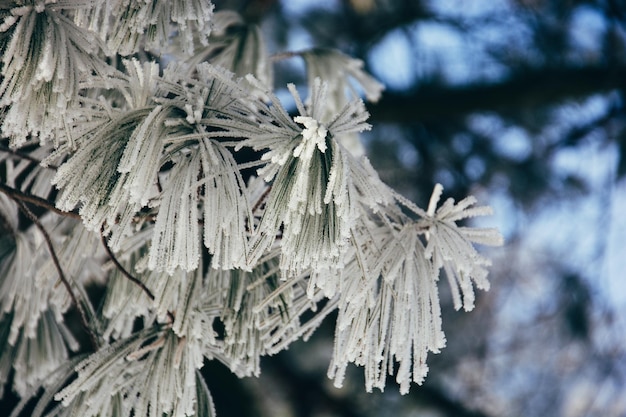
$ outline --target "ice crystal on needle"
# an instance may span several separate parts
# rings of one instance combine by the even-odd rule
[[[435,207],[441,194],[441,186],[437,185],[430,202],[427,217],[422,220],[428,227],[427,235],[428,243],[424,251],[425,256],[432,261],[436,267],[444,269],[452,292],[454,304],[456,309],[463,307],[466,311],[473,310],[475,297],[473,287],[473,282],[480,289],[488,290],[489,286],[486,267],[491,265],[490,261],[479,254],[473,246],[473,243],[495,246],[503,245],[502,237],[496,229],[486,228],[480,228],[458,227],[455,223],[461,220],[477,216],[483,216],[492,214],[491,208],[486,206],[472,207],[476,202],[476,198],[470,196],[455,204],[454,200],[448,199],[440,208],[435,211]]]
[[[11,138],[11,145],[17,147],[23,145],[29,135],[38,136],[42,142],[55,138],[56,132],[62,125],[62,116],[69,103],[75,99],[79,89],[79,81],[85,78],[92,70],[97,72],[107,67],[98,56],[99,40],[88,31],[77,27],[66,15],[67,10],[86,8],[91,4],[80,2],[60,1],[31,1],[4,1],[0,8],[9,12],[0,26],[0,32],[10,32],[10,40],[2,49],[2,81],[0,85],[0,106],[8,109],[2,124],[2,132]]]
[[[362,89],[368,101],[375,102],[381,97],[384,86],[370,75],[363,70],[363,61],[350,57],[336,50],[319,48],[300,52],[307,65],[309,86],[313,86],[317,77],[328,81],[331,93],[327,107],[327,111],[336,112],[347,102],[359,97],[358,88]],[[351,81],[356,81],[357,88]]]
[[[293,154],[296,157],[306,160],[310,160],[316,147],[323,153],[326,151],[326,137],[329,131],[324,126],[319,124],[318,121],[310,117],[302,116],[298,116],[294,118],[295,122],[303,124],[305,128],[302,132],[302,142],[294,149]]]
[[[186,54],[192,53],[194,49],[194,34],[201,44],[206,44],[208,35],[210,34],[213,11],[213,5],[210,1],[196,0],[171,0],[167,1],[145,0],[107,0],[92,8],[91,13],[83,12],[77,16],[77,22],[99,33],[106,39],[109,54],[118,53],[123,56],[131,55],[144,47],[158,52],[168,43],[168,39],[171,35],[171,24],[175,24],[178,28],[176,33],[181,39],[180,45]]]
[[[459,309],[462,292],[466,311],[473,308],[473,280],[479,288],[486,289],[488,284],[483,266],[487,262],[474,250],[473,243],[496,245],[502,244],[500,235],[494,229],[474,229],[458,226],[456,222],[465,218],[489,214],[486,207],[471,207],[476,200],[469,198],[455,205],[451,199],[436,209],[443,187],[436,185],[428,211],[416,210],[424,218],[412,222],[399,213],[386,212],[387,222],[374,216],[354,232],[376,237],[376,246],[357,246],[354,260],[347,266],[348,272],[359,278],[343,287],[339,305],[334,356],[329,371],[329,377],[334,378],[336,386],[341,386],[349,361],[365,367],[366,390],[370,391],[374,388],[385,389],[386,373],[395,374],[401,393],[407,393],[412,381],[421,385],[427,373],[426,359],[428,352],[437,353],[446,343],[443,335],[437,284],[442,268],[451,286],[455,305]],[[428,242],[425,246],[419,235],[427,235]],[[399,368],[394,372],[396,361]]]
[[[285,228],[281,242],[282,252],[281,269],[289,275],[295,275],[310,267],[321,270],[341,268],[341,258],[347,246],[351,228],[358,216],[357,207],[362,204],[374,208],[380,204],[388,204],[392,199],[386,187],[382,184],[365,159],[360,161],[352,157],[334,138],[338,135],[362,131],[371,128],[365,121],[368,116],[360,99],[346,104],[341,111],[328,120],[321,119],[327,95],[327,85],[318,79],[310,93],[309,104],[305,107],[293,85],[289,86],[300,114],[291,120],[276,98],[271,94],[273,106],[263,109],[263,113],[272,116],[278,123],[268,120],[260,124],[249,140],[242,143],[260,150],[268,149],[261,159],[270,162],[257,172],[272,184],[258,230],[252,241],[252,260],[259,258],[273,243],[280,227],[284,224]]]
[[[243,77],[251,74],[265,86],[269,87],[273,85],[273,69],[266,48],[261,28],[257,25],[246,22],[239,14],[233,11],[220,11],[215,13],[212,20],[213,28],[211,35],[208,39],[208,45],[199,48],[193,56],[186,58],[186,62],[193,65],[208,61],[217,66],[226,68],[238,76]],[[172,53],[176,54],[179,51],[173,50]],[[256,95],[259,90],[253,91]]]

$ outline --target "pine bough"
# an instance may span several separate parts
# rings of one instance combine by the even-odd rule
[[[437,282],[442,270],[449,283],[456,308],[473,309],[474,286],[487,290],[486,260],[477,253],[473,244],[500,245],[502,240],[496,230],[459,226],[460,220],[490,214],[489,207],[477,207],[473,198],[439,204],[442,188],[436,187],[427,210],[420,209],[382,183],[364,155],[357,134],[369,128],[366,110],[356,91],[375,102],[383,87],[362,70],[362,63],[333,50],[313,50],[274,56],[303,58],[308,68],[309,98],[303,101],[293,85],[289,85],[298,115],[289,114],[272,91],[272,68],[258,28],[247,24],[233,11],[215,11],[208,0],[18,0],[0,2],[0,46],[2,53],[0,96],[2,138],[0,200],[0,387],[12,376],[12,389],[24,400],[12,414],[17,417],[28,400],[39,394],[34,416],[213,416],[212,399],[198,371],[207,359],[220,360],[239,376],[258,375],[260,357],[276,353],[301,337],[306,339],[329,313],[338,311],[333,357],[327,374],[340,387],[349,362],[365,367],[366,390],[384,389],[387,374],[394,374],[403,394],[427,374],[426,356],[444,347]],[[79,313],[85,334],[79,341],[63,322],[70,307]],[[106,290],[102,306],[94,308],[85,289],[94,282]],[[238,155],[247,148],[259,157],[243,161]],[[150,57],[161,56],[171,63],[164,67]]]

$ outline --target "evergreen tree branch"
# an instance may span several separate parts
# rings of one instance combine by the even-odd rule
[[[140,280],[132,275],[119,261],[109,246],[105,235],[101,233],[101,240],[104,247],[109,257],[116,267],[122,274],[124,276],[140,288],[147,296],[151,301],[155,301],[155,297],[151,290]],[[175,318],[174,314],[170,311],[166,313],[173,324]]]
[[[106,236],[102,234],[101,239],[103,245],[109,257],[119,271],[128,279],[142,289],[151,301],[155,301],[155,297],[151,291],[142,281],[130,274],[118,260],[108,244]]]
[[[81,216],[77,213],[64,211],[59,209],[51,202],[47,200],[37,196],[24,193],[3,183],[0,183],[0,192],[2,192],[12,199],[16,201],[27,202],[54,212],[60,215],[80,220]]]
[[[68,292],[70,297],[78,310],[82,325],[89,337],[94,350],[98,350],[99,344],[98,340],[91,327],[85,311],[74,291],[61,266],[50,236],[35,214],[28,208],[24,202],[17,199],[14,199],[20,210],[27,217],[32,221],[35,226],[39,229],[43,236],[51,256],[56,269],[63,284]]]
[[[440,269],[445,269],[457,307],[473,308],[474,288],[487,289],[486,260],[478,255],[472,243],[499,244],[495,230],[457,227],[456,221],[489,212],[469,197],[456,204],[450,198],[436,211],[441,185],[426,212],[388,191],[366,158],[354,157],[348,147],[353,135],[371,129],[359,90],[370,101],[378,101],[383,86],[363,70],[363,62],[324,47],[301,52],[308,70],[309,98],[303,100],[294,84],[287,84],[299,114],[291,116],[273,91],[273,74],[260,29],[254,26],[277,0],[254,0],[242,9],[245,19],[229,10],[213,12],[213,2],[206,0],[132,2],[113,0],[104,8],[93,2],[13,2],[3,9],[1,31],[8,34],[0,49],[4,56],[0,93],[3,106],[0,148],[7,172],[0,187],[9,222],[0,214],[0,232],[29,228],[17,237],[31,240],[0,242],[16,253],[17,262],[9,263],[9,278],[38,271],[27,264],[42,243],[31,223],[42,233],[55,269],[78,312],[69,318],[79,320],[96,353],[71,369],[79,375],[54,398],[66,409],[35,407],[35,415],[66,413],[74,415],[214,415],[211,396],[194,377],[204,358],[222,360],[238,377],[259,373],[260,358],[283,349],[299,338],[307,339],[320,322],[340,305],[333,362],[329,370],[339,387],[349,362],[366,366],[366,390],[385,387],[389,360],[400,363],[396,378],[402,394],[426,375],[426,353],[444,347],[436,280]],[[399,0],[391,11],[375,7],[365,22],[356,9],[340,26],[365,33],[376,27],[368,41],[373,42],[390,30],[431,14],[418,1]],[[366,413],[353,400],[337,400],[305,374],[296,375],[285,361],[282,375],[292,376],[297,415],[312,416],[311,398],[324,408],[351,417]],[[59,349],[54,365],[67,359],[65,345],[77,346],[70,330],[63,326],[40,330],[34,318],[11,323],[10,345],[22,329],[31,330],[27,342],[36,348],[30,358],[48,359],[50,349]],[[25,356],[24,363],[14,362],[15,393],[40,384],[49,392],[48,371]],[[41,310],[39,300],[69,301],[63,290],[30,298],[13,285],[7,304],[24,317]],[[83,267],[106,280],[106,292],[100,320],[78,276]],[[86,227],[68,233],[64,226],[45,229],[42,214],[49,211],[81,221]],[[122,255],[123,249],[147,251],[147,265]],[[411,106],[390,111],[410,122],[420,117]],[[64,162],[45,167],[56,174],[50,183],[39,165],[66,155]],[[97,232],[109,259],[91,256],[99,244],[87,231]],[[132,331],[141,316],[159,321],[140,332]],[[121,58],[110,66],[97,58],[105,51]],[[423,218],[415,222],[402,214],[399,202]],[[177,49],[168,65],[157,54]],[[0,368],[0,385],[4,384],[11,366]],[[46,276],[52,267],[43,251]],[[62,251],[53,245],[66,238]],[[181,36],[171,37],[172,23]],[[138,227],[150,221],[152,229]],[[60,192],[50,195],[51,185]]]

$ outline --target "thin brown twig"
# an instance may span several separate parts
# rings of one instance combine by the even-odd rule
[[[127,278],[132,282],[138,286],[143,290],[150,300],[154,301],[155,297],[151,291],[142,281],[130,274],[118,260],[109,246],[105,235],[101,233],[101,240],[104,247],[107,253],[111,260],[120,272]]]
[[[119,261],[108,244],[106,237],[103,233],[104,225],[101,231],[101,240],[104,247],[107,253],[111,260],[121,273],[128,279],[136,285],[141,288],[143,292],[147,295],[150,300],[154,301],[155,297],[149,288],[140,280],[132,275]],[[174,322],[175,318],[174,314],[168,310],[167,314],[172,324]]]
[[[45,240],[55,266],[62,282],[69,294],[79,313],[82,324],[90,339],[94,350],[98,349],[99,345],[97,338],[90,326],[85,312],[77,297],[72,289],[71,285],[64,273],[50,237],[46,230],[37,217],[26,205],[24,202],[17,199],[14,199],[20,210],[32,221],[42,234]]]
[[[259,209],[265,201],[272,189],[272,185],[269,185],[267,188],[259,198],[255,204],[252,209],[252,213],[253,213]]]
[[[59,209],[55,207],[53,203],[47,200],[37,196],[28,194],[6,185],[7,184],[0,183],[0,192],[2,192],[11,198],[16,201],[20,201],[30,203],[40,207],[42,207],[54,212],[60,215],[77,219],[81,219],[80,214],[72,212],[67,212]]]

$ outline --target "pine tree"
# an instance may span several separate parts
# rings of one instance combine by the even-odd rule
[[[199,371],[206,360],[219,360],[238,376],[260,375],[260,357],[278,352],[300,338],[306,339],[331,312],[338,311],[333,357],[327,374],[340,387],[349,363],[364,366],[366,390],[385,388],[386,374],[394,374],[403,394],[427,375],[426,355],[444,347],[437,282],[442,273],[448,280],[456,308],[473,309],[474,288],[487,289],[487,262],[473,244],[500,245],[502,239],[496,230],[460,225],[464,219],[490,214],[490,208],[477,206],[474,197],[439,204],[442,188],[437,186],[425,211],[383,184],[365,156],[358,134],[371,128],[362,96],[376,102],[384,87],[364,71],[362,62],[336,51],[317,49],[268,56],[260,29],[231,11],[215,11],[209,0],[9,0],[0,2],[0,48],[2,55],[0,94],[2,141],[0,152],[0,386],[7,385],[23,400],[11,414],[18,417],[26,403],[38,395],[33,416],[214,416],[212,398]],[[296,106],[290,114],[274,93],[272,66],[276,59],[304,59],[308,73],[308,98],[302,99],[293,84],[288,86]],[[94,285],[104,290],[102,305],[95,304],[86,289]],[[82,331],[71,330],[65,321],[72,310],[78,313]],[[240,156],[245,149],[254,151],[255,159]]]

